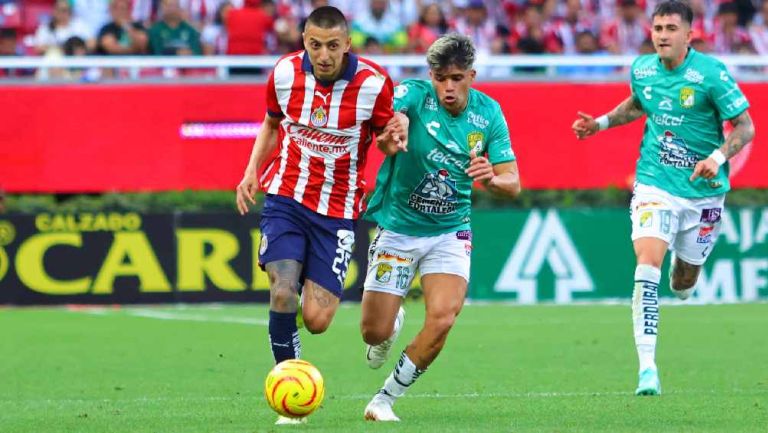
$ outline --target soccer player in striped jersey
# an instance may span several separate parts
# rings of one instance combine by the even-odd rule
[[[641,141],[633,199],[630,205],[633,243],[636,256],[632,309],[635,341],[639,362],[639,378],[636,395],[659,395],[661,388],[655,358],[659,318],[658,293],[662,264],[668,249],[673,251],[670,278],[672,292],[680,299],[687,299],[692,293],[702,266],[711,252],[720,231],[725,195],[729,188],[729,160],[753,139],[755,131],[748,109],[749,103],[723,63],[690,47],[693,12],[686,2],[672,0],[658,3],[652,16],[652,38],[656,53],[640,56],[634,61],[631,71],[631,95],[610,112],[597,118],[581,112],[572,127],[577,137],[583,139],[605,129],[626,124],[646,115],[644,134]],[[728,121],[734,128],[726,139],[723,135],[723,121]]]
[[[303,35],[304,50],[286,55],[277,62],[267,82],[267,112],[257,137],[243,178],[237,188],[237,205],[241,215],[247,213],[249,204],[255,204],[254,195],[260,186],[266,193],[260,225],[262,234],[259,251],[259,263],[268,274],[270,283],[269,339],[276,363],[301,356],[296,319],[300,301],[305,328],[312,333],[322,333],[329,327],[339,304],[354,242],[355,221],[364,209],[364,173],[367,151],[374,136],[390,123],[395,137],[403,133],[398,122],[393,122],[393,83],[383,69],[374,63],[350,53],[350,40],[347,20],[337,8],[319,7],[309,15]]]
[[[470,225],[472,185],[481,181],[491,192],[511,198],[520,193],[520,185],[516,159],[511,147],[508,127],[498,102],[471,87],[476,74],[473,68],[475,49],[469,37],[452,33],[435,41],[426,52],[432,80],[404,80],[395,90],[396,117],[408,130],[406,146],[389,136],[389,128],[383,133],[378,145],[388,155],[381,167],[366,217],[378,223],[378,232],[369,249],[369,264],[362,303],[361,331],[367,346],[366,357],[370,368],[379,368],[385,363],[403,323],[402,299],[406,294],[416,273],[420,273],[426,309],[426,317],[422,329],[401,354],[399,360],[379,391],[365,408],[365,419],[377,421],[399,421],[392,408],[396,399],[405,393],[440,353],[465,299],[469,277],[472,236]]]

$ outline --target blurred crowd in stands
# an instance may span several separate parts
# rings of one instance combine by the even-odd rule
[[[480,56],[495,54],[532,54],[555,53],[592,55],[611,54],[634,54],[652,52],[649,17],[657,0],[392,0],[287,1],[283,0],[0,0],[0,56],[27,55],[59,56],[76,55],[248,55],[281,54],[300,49],[303,23],[310,11],[319,6],[330,4],[342,10],[351,22],[353,48],[358,52],[368,54],[423,53],[436,38],[447,32],[458,32],[471,36],[477,45]],[[689,0],[695,13],[692,44],[697,50],[719,54],[768,54],[768,0]]]

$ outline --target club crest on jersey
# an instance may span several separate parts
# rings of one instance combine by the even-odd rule
[[[322,127],[326,125],[328,121],[328,116],[323,106],[319,106],[311,115],[311,123],[316,127]]]
[[[639,226],[642,228],[648,228],[652,226],[653,220],[653,212],[649,211],[645,211],[640,215],[639,220]]]
[[[477,131],[473,131],[467,135],[467,139],[468,145],[470,151],[474,150],[478,155],[482,154],[483,150],[484,133]]]
[[[386,283],[390,282],[393,266],[387,263],[380,263],[377,267],[375,277],[376,281],[382,283]]]
[[[688,109],[693,107],[695,103],[694,97],[695,93],[694,89],[690,87],[683,87],[680,91],[679,99],[680,105],[684,108]]]

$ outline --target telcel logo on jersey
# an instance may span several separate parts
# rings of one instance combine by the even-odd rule
[[[680,117],[675,116],[664,113],[660,115],[655,113],[652,116],[653,122],[661,126],[680,126],[684,123],[685,115],[681,115]]]

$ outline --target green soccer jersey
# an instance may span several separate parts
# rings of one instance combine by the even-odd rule
[[[395,90],[395,110],[407,114],[410,121],[408,136],[408,151],[398,153],[385,159],[378,173],[376,187],[369,202],[366,218],[376,222],[385,229],[411,236],[434,236],[448,232],[470,229],[472,179],[464,171],[470,164],[470,150],[475,148],[477,155],[486,155],[493,165],[516,160],[510,142],[508,128],[498,103],[481,92],[471,89],[467,106],[463,112],[454,117],[442,107],[430,81],[422,80],[404,80]]]
[[[658,55],[642,55],[634,61],[631,71],[631,87],[633,96],[647,116],[636,169],[638,182],[657,187],[679,197],[695,198],[719,195],[730,190],[728,162],[721,167],[716,177],[710,180],[699,177],[693,182],[688,181],[697,162],[704,159],[723,144],[723,121],[737,116],[749,108],[749,103],[724,65],[712,57],[690,49],[683,63],[673,70],[667,70],[661,63]]]

